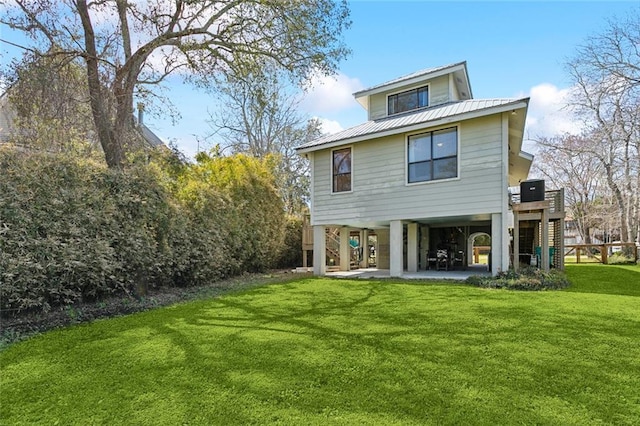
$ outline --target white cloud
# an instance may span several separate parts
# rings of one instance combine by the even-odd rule
[[[341,73],[334,77],[318,76],[313,78],[303,99],[302,106],[312,114],[334,113],[357,106],[359,106],[351,94],[362,89],[364,85],[356,78],[351,78]]]
[[[568,88],[561,89],[550,83],[542,83],[531,88],[529,93],[530,101],[525,132],[525,139],[537,139],[541,137],[550,137],[559,135],[565,133],[579,133],[581,129],[581,123],[574,118],[570,109],[566,106],[572,89]]]
[[[338,121],[332,120],[326,118],[318,117],[313,117],[320,121],[322,133],[327,134],[334,134],[344,130],[342,126]]]

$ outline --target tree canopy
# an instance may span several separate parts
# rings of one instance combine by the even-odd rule
[[[133,2],[125,0],[107,0],[95,2],[84,0],[11,0],[7,6],[7,12],[0,20],[4,24],[28,34],[33,42],[29,48],[34,54],[44,56],[55,47],[55,55],[84,59],[93,120],[108,166],[118,168],[123,166],[127,149],[127,133],[132,124],[133,96],[152,96],[154,87],[173,74],[178,74],[194,83],[208,85],[217,74],[260,70],[263,61],[271,61],[294,82],[301,82],[312,73],[330,74],[336,72],[337,64],[349,53],[342,39],[342,33],[350,25],[347,1],[319,0],[214,0],[190,1],[185,0]]]
[[[295,151],[295,147],[321,136],[320,122],[316,119],[307,117],[299,111],[300,98],[287,87],[281,75],[271,66],[266,65],[259,73],[251,73],[244,75],[229,75],[219,84],[220,108],[212,115],[210,123],[214,131],[212,138],[220,141],[223,149],[229,149],[234,153],[242,153],[261,158],[270,157],[273,165],[278,187],[286,209],[289,214],[298,214],[305,209],[309,198],[309,162]]]
[[[584,124],[584,141],[577,149],[582,153],[589,154],[592,161],[602,167],[604,179],[616,203],[620,224],[621,241],[632,241],[640,236],[640,176],[640,50],[640,14],[634,13],[623,19],[611,21],[603,31],[588,38],[585,43],[577,48],[575,56],[566,64],[575,88],[571,105]]]
[[[590,240],[589,229],[595,229],[613,217],[617,223],[616,237],[624,241],[640,240],[640,50],[640,14],[632,13],[625,18],[609,21],[602,31],[592,35],[576,48],[575,55],[566,62],[568,73],[573,83],[572,94],[568,105],[575,114],[575,118],[583,123],[581,135],[559,135],[539,141],[541,147],[539,168],[559,186],[567,187],[569,200],[573,205],[573,215],[585,241]],[[603,204],[612,207],[603,209]]]

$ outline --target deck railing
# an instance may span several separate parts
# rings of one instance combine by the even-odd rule
[[[549,201],[550,205],[550,213],[559,213],[564,212],[564,190],[555,190],[545,191],[545,201]],[[512,193],[510,200],[511,204],[520,204],[521,202],[520,193]]]

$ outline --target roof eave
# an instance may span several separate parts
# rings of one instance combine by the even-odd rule
[[[369,96],[378,93],[399,88],[416,83],[417,83],[426,79],[431,79],[454,72],[462,69],[467,77],[467,85],[468,83],[468,75],[466,65],[466,60],[434,71],[404,79],[399,79],[395,80],[353,93],[353,95],[356,99]]]
[[[430,121],[423,122],[395,128],[374,133],[341,139],[330,142],[309,147],[301,147],[295,149],[299,154],[303,154],[348,144],[358,143],[364,141],[422,129],[426,127],[434,127],[438,126],[500,113],[528,107],[528,97],[506,104],[487,108],[474,111],[457,114]]]

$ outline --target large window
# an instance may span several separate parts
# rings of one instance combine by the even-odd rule
[[[419,88],[388,96],[388,115],[391,115],[412,110],[419,108],[428,106],[428,87],[424,86]]]
[[[332,151],[333,192],[346,192],[351,191],[351,148],[345,148]]]
[[[408,140],[408,182],[411,183],[453,178],[457,177],[457,128],[448,128],[446,129],[410,136]]]

